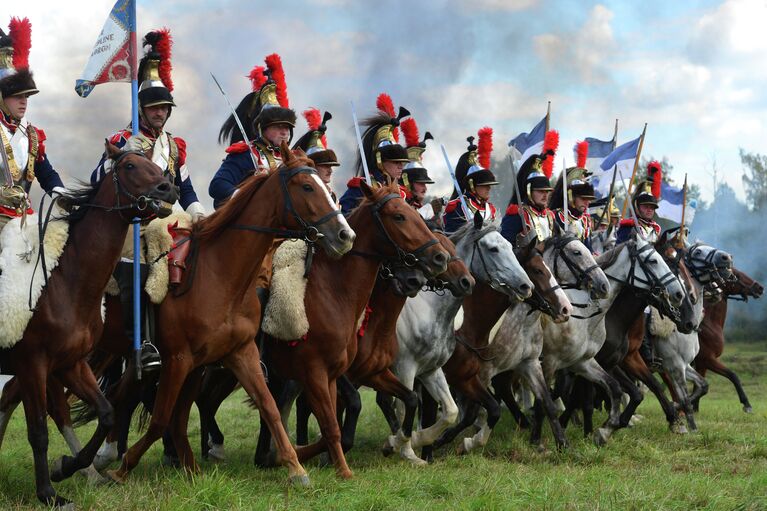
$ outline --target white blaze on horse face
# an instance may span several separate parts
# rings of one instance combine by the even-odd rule
[[[644,269],[641,265],[637,265],[637,271],[644,280],[654,283],[662,277],[672,272],[661,256],[653,248],[651,255],[645,259],[652,275],[647,275]],[[668,293],[669,301],[672,305],[678,306],[686,294],[684,287],[678,278],[669,279],[665,286],[665,291]],[[644,288],[648,285],[644,283],[638,283],[640,287]]]
[[[329,191],[327,187],[316,173],[311,173],[310,176],[316,183],[319,188],[324,194],[328,203],[333,210],[338,209],[336,204],[333,201]],[[351,232],[351,228],[348,224],[345,217],[342,215],[338,215],[338,219],[341,224],[342,228],[349,229]]]
[[[487,277],[492,282],[504,284],[506,293],[520,299],[528,298],[532,294],[533,285],[514,254],[512,245],[497,231],[489,231],[478,240],[479,248],[484,254],[485,267],[482,266],[482,261],[478,255],[471,259],[472,271],[477,275],[488,273]]]

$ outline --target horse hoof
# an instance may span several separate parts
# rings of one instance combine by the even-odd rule
[[[63,464],[66,458],[69,458],[70,462],[74,460],[70,456],[64,456],[53,462],[50,468],[50,478],[52,482],[60,482],[69,477],[64,474]]]
[[[329,453],[326,451],[321,453],[318,457],[318,463],[320,468],[325,468],[331,466],[331,461]]]
[[[114,459],[110,457],[99,455],[94,456],[93,464],[94,468],[99,471],[106,469],[113,461],[116,461],[116,458]]]
[[[471,450],[471,438],[463,438],[459,444],[456,449],[456,453],[459,455],[463,455],[468,454]]]
[[[308,474],[304,474],[291,476],[289,478],[289,482],[291,486],[299,488],[307,488],[311,487],[311,482]]]
[[[746,404],[743,408],[743,410],[744,412],[749,414],[753,413],[753,410],[751,406],[747,405]]]
[[[684,424],[675,423],[670,426],[671,431],[676,434],[688,434],[688,430]]]
[[[210,444],[210,448],[207,454],[210,461],[215,462],[221,462],[225,461],[225,450],[223,444]]]
[[[118,470],[109,470],[106,472],[106,476],[112,483],[121,485],[125,483],[125,476],[121,475]]]
[[[57,495],[52,499],[49,499],[54,501],[51,503],[50,501],[45,504],[49,505],[53,509],[57,510],[66,511],[73,511],[76,509],[74,503],[64,498]]]
[[[80,470],[79,473],[86,478],[88,485],[94,487],[102,486],[110,482],[108,479],[104,477],[91,465],[85,469]]]
[[[340,472],[337,472],[338,477],[345,480],[349,480],[353,478],[354,476],[352,471],[348,469]]]
[[[389,436],[385,442],[381,449],[381,452],[384,457],[388,457],[392,455],[394,453],[393,436]]]
[[[161,462],[162,466],[174,468],[180,468],[181,464],[179,458],[175,456],[170,456],[166,454],[163,454]]]
[[[605,446],[609,438],[609,433],[606,429],[602,428],[598,428],[594,433],[593,440],[596,446]]]

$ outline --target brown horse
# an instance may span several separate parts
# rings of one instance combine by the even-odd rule
[[[764,291],[764,287],[758,282],[743,272],[733,268],[733,273],[738,279],[726,282],[722,287],[723,295],[721,300],[714,302],[705,302],[704,307],[705,315],[698,334],[700,350],[694,361],[695,369],[704,377],[708,370],[725,377],[731,381],[735,387],[744,410],[747,414],[752,412],[752,408],[739,379],[736,373],[724,365],[719,359],[724,349],[724,328],[728,306],[727,299],[733,299],[747,301],[749,297],[760,298]],[[694,405],[695,411],[698,411],[699,400],[695,400]]]
[[[176,192],[157,166],[141,153],[122,151],[107,143],[106,152],[113,161],[113,168],[99,184],[73,193],[66,200],[73,209],[66,219],[70,224],[69,237],[57,267],[53,271],[21,340],[9,350],[0,352],[4,368],[8,368],[15,374],[25,411],[29,439],[33,452],[38,500],[49,506],[64,506],[70,503],[55,493],[50,480],[59,481],[90,465],[113,420],[113,409],[102,393],[86,360],[102,330],[101,301],[109,279],[118,261],[132,217],[145,218],[154,212],[170,213],[169,204],[176,201]],[[46,414],[48,381],[54,377],[80,398],[95,408],[98,416],[98,425],[91,439],[75,457],[64,456],[56,462],[50,475],[47,463],[48,434]],[[4,401],[0,415],[10,414],[18,401]]]
[[[363,183],[362,189],[366,199],[348,218],[350,225],[358,227],[358,236],[352,251],[340,261],[333,261],[320,256],[316,257],[307,285],[305,301],[310,330],[305,340],[292,343],[267,338],[263,357],[270,370],[270,386],[277,391],[281,382],[291,379],[299,382],[319,423],[322,436],[321,441],[297,449],[300,460],[308,459],[328,450],[338,476],[344,478],[352,477],[343,452],[336,408],[337,393],[336,379],[346,372],[356,355],[358,327],[373,289],[381,262],[393,258],[400,264],[412,264],[414,259],[423,261],[423,269],[430,275],[444,273],[450,256],[439,244],[416,211],[403,201],[395,184],[372,190]],[[269,465],[269,433],[262,425],[255,461],[261,465]],[[279,390],[279,400],[284,413],[288,414],[295,394],[287,396]]]
[[[125,454],[120,469],[108,473],[114,480],[123,481],[145,452],[169,427],[181,465],[189,470],[199,471],[190,447],[186,431],[190,408],[196,396],[203,365],[219,362],[232,371],[259,408],[262,422],[268,425],[276,440],[279,462],[288,467],[291,482],[308,485],[308,476],[301,465],[280,421],[279,413],[266,385],[259,361],[259,350],[253,341],[259,329],[260,310],[253,282],[275,236],[298,237],[317,242],[329,256],[338,257],[350,249],[355,235],[341,215],[337,212],[326,188],[319,179],[310,160],[302,155],[293,155],[283,143],[284,164],[278,169],[266,175],[253,176],[244,182],[229,202],[209,217],[195,224],[191,233],[191,268],[185,278],[186,292],[170,293],[156,310],[158,347],[163,360],[151,419],[147,431]]]

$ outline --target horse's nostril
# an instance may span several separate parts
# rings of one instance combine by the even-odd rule
[[[465,290],[467,290],[471,289],[471,283],[469,279],[465,277],[464,277],[460,279],[460,283],[461,287]]]
[[[351,234],[349,230],[347,229],[343,229],[338,233],[338,238],[342,241],[349,241],[351,238]]]
[[[561,310],[561,314],[567,316],[569,316],[570,312],[569,308],[567,306],[563,306]]]
[[[164,181],[156,186],[157,191],[165,193],[170,191],[171,187],[170,183],[166,181]]]
[[[521,291],[528,292],[531,290],[531,287],[527,284],[526,283],[519,286],[519,287]]]
[[[406,281],[408,289],[414,289],[419,288],[421,287],[421,283],[419,279],[415,277],[410,277],[406,279]]]
[[[443,266],[441,265],[446,265],[447,261],[447,258],[444,253],[440,252],[436,254],[435,254],[433,258],[433,262],[438,265]]]

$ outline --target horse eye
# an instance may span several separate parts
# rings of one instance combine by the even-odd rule
[[[579,256],[581,255],[581,251],[580,250],[576,250],[575,252],[574,250],[574,254],[575,256]]]
[[[131,170],[129,169],[134,169],[135,167],[135,165],[131,163],[129,163],[126,165],[126,169]]]
[[[542,270],[538,269],[536,271],[537,274],[542,275],[543,275],[544,272]]]
[[[701,251],[700,249],[697,249],[695,252],[696,255],[699,255]]]
[[[405,216],[402,214],[395,214],[394,217],[395,221],[400,222],[404,222],[405,220]]]
[[[492,247],[491,249],[490,247],[490,252],[494,253],[498,253],[499,252],[499,248],[497,247]]]
[[[303,186],[303,190],[307,192],[313,192],[314,190],[314,189],[311,185],[307,184],[304,184]]]

